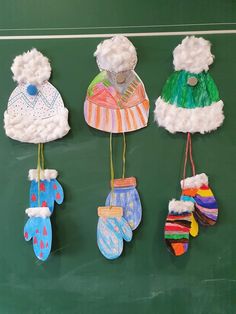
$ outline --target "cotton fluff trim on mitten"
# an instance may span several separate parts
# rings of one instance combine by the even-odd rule
[[[104,70],[117,73],[120,72],[134,69],[136,65],[137,61],[137,55],[136,50],[132,43],[125,36],[120,35],[112,37],[111,39],[105,40],[98,45],[94,55],[96,57],[98,66],[100,70]]]
[[[202,173],[191,177],[189,177],[183,180],[181,180],[180,185],[181,183],[181,188],[188,189],[195,189],[199,188],[203,185],[209,186],[208,185],[208,176],[204,173]]]
[[[187,213],[191,213],[194,209],[194,204],[190,201],[184,201],[172,199],[169,203],[169,205],[168,209],[170,214],[180,214],[185,212]]]
[[[48,207],[30,207],[25,210],[25,212],[28,216],[29,217],[40,217],[44,218],[49,217],[51,216],[51,212]]]
[[[45,170],[40,169],[40,180],[45,180],[50,181],[51,179],[55,179],[57,178],[58,172],[56,170],[52,169],[43,169]],[[30,169],[29,172],[28,177],[30,181],[35,180],[37,183],[38,181],[38,169]]]

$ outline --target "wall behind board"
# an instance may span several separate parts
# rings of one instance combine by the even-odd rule
[[[215,62],[210,71],[220,90],[221,97],[225,103],[225,121],[223,127],[209,135],[193,135],[193,152],[198,172],[206,172],[209,176],[211,185],[218,200],[220,213],[218,225],[208,229],[201,228],[199,237],[191,240],[189,252],[184,256],[176,258],[168,253],[163,238],[163,229],[169,200],[180,195],[179,182],[181,177],[185,140],[184,134],[171,135],[153,123],[154,104],[166,79],[172,71],[172,51],[185,35],[146,36],[130,37],[137,49],[139,60],[136,70],[145,84],[151,107],[148,128],[127,135],[127,174],[136,176],[143,205],[143,220],[131,243],[125,245],[124,253],[118,260],[110,261],[103,258],[96,245],[97,205],[103,205],[109,190],[109,135],[89,128],[83,119],[83,103],[88,85],[98,71],[93,53],[101,38],[55,39],[16,39],[0,40],[0,113],[2,117],[7,105],[8,97],[15,86],[10,69],[13,57],[35,46],[50,58],[53,71],[51,81],[61,93],[70,114],[71,131],[65,138],[45,145],[46,166],[59,170],[59,179],[65,190],[65,201],[61,206],[57,206],[52,218],[53,228],[53,247],[51,257],[44,263],[36,260],[31,245],[23,240],[23,228],[26,217],[24,211],[28,206],[29,183],[27,179],[28,170],[36,166],[37,146],[30,144],[24,144],[7,138],[2,127],[0,131],[1,214],[0,225],[0,313],[87,314],[145,314],[234,314],[236,307],[236,257],[235,240],[236,212],[234,203],[236,191],[235,177],[236,169],[236,91],[235,86],[236,64],[236,34],[222,34],[203,35],[212,42],[212,50],[216,57]],[[226,30],[236,30],[236,2],[215,0],[193,2],[180,0],[118,1],[55,1],[9,0],[0,2],[0,36],[9,36],[124,33],[122,32],[160,32]],[[121,174],[121,158],[122,136],[115,136],[114,151],[117,176]]]

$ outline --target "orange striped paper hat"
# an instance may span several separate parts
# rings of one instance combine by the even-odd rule
[[[99,44],[95,53],[98,65],[101,71],[94,79],[89,86],[84,106],[84,113],[85,119],[89,126],[104,131],[112,133],[121,133],[134,131],[147,126],[149,111],[149,101],[143,84],[141,80],[135,72],[134,68],[137,62],[137,56],[135,48],[131,42],[126,37],[118,35]]]

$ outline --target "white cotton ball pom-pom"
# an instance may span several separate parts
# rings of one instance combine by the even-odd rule
[[[106,40],[105,40],[98,45],[94,55],[97,59],[97,63],[100,69],[101,70],[105,70],[116,73],[129,70],[133,70],[135,68],[137,61],[137,55],[136,50],[133,44],[126,37],[121,35],[118,35]]]
[[[50,78],[51,72],[51,68],[50,63],[47,57],[46,57],[40,52],[34,48],[33,49],[22,54],[16,57],[13,62],[11,69],[14,75],[13,80],[18,82],[19,84],[23,83],[24,84],[32,84],[39,85],[46,81]]]
[[[182,43],[180,44],[174,49],[173,54],[174,59],[173,62],[176,71],[183,70],[193,73],[197,74],[203,71],[208,71],[209,67],[214,61],[214,55],[211,54],[211,43],[203,38],[201,37],[198,38],[194,36],[188,36],[183,39]]]

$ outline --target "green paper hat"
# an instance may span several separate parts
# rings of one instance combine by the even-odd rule
[[[181,44],[176,47],[173,52],[175,72],[168,78],[165,84],[160,97],[156,100],[156,107],[154,112],[155,120],[159,126],[166,128],[171,133],[181,132],[185,133],[189,132],[194,133],[198,132],[203,134],[215,130],[222,124],[224,119],[223,108],[223,101],[220,99],[218,89],[214,81],[208,72],[209,65],[213,63],[214,57],[211,53],[211,46],[210,42],[202,38],[198,38],[191,36],[184,39]]]

